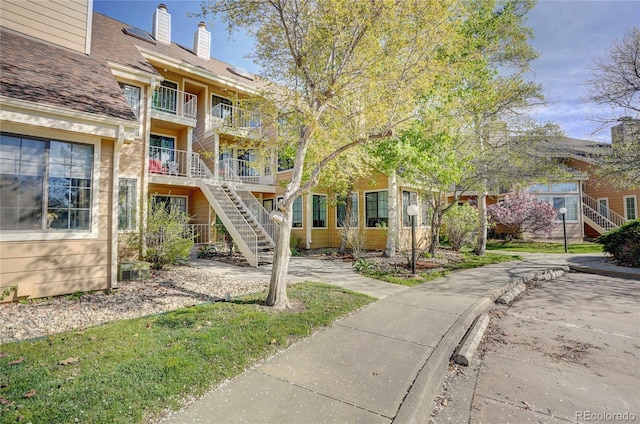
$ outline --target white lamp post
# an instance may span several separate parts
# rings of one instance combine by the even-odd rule
[[[566,222],[566,218],[567,208],[563,207],[559,209],[559,212],[562,216],[563,225],[564,243],[564,249],[565,253],[568,253],[567,243]]]
[[[411,218],[412,240],[412,274],[414,275],[416,274],[415,270],[416,258],[416,248],[415,243],[416,245],[415,228],[415,218],[418,213],[418,206],[413,204],[408,206],[407,211],[408,214]]]

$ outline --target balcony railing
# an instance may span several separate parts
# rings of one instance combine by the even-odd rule
[[[267,128],[262,114],[256,111],[225,104],[218,104],[211,109],[209,113],[210,125],[211,128],[218,128],[222,126],[235,130],[246,136],[262,137],[267,135]]]
[[[196,177],[207,177],[211,174],[202,162],[198,153],[165,148],[159,147],[149,146],[149,172],[155,174],[161,174],[169,176]]]
[[[274,177],[270,166],[262,164],[258,162],[243,160],[233,159],[227,159],[220,161],[219,170],[221,178],[228,181],[233,181],[237,176],[242,182],[250,184],[269,185],[274,185]]]
[[[180,91],[169,87],[159,86],[154,92],[152,102],[152,109],[158,111],[182,117],[196,119],[197,111],[197,96],[193,94]]]

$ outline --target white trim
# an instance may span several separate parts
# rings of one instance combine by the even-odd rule
[[[627,195],[623,196],[623,207],[624,215],[625,219],[630,220],[627,213],[627,199],[629,198],[633,198],[634,200],[635,218],[633,219],[637,219],[639,218],[638,213],[638,202],[637,195]]]
[[[404,195],[403,197],[404,192],[406,192],[410,194],[410,200],[411,198],[411,194],[413,193],[415,194],[416,202],[416,206],[420,207],[419,206],[419,201],[418,190],[414,191],[402,189],[400,189],[400,201],[401,205],[400,218],[401,229],[411,229],[411,223],[407,226],[404,225],[404,212],[405,208],[404,201]],[[416,225],[416,229],[420,227],[420,225]],[[421,213],[420,215],[420,221],[421,219]],[[408,204],[407,207],[409,206]],[[416,217],[418,216],[417,214]]]
[[[160,74],[151,72],[143,71],[127,66],[115,62],[107,61],[107,63],[110,68],[113,75],[116,79],[121,78],[141,83],[141,84],[155,86],[159,80],[163,79]]]
[[[50,140],[60,142],[90,145],[94,146],[91,195],[90,230],[51,230],[39,232],[29,231],[7,231],[9,230],[0,231],[0,242],[19,241],[37,241],[97,239],[99,234],[99,227],[100,217],[99,212],[100,178],[101,152],[102,143],[98,140],[89,140],[81,142],[64,140],[59,138],[53,138]],[[43,137],[26,134],[18,134],[25,137],[32,137],[38,139],[42,139]],[[49,189],[46,181],[45,188]]]
[[[0,102],[3,106],[0,110],[0,121],[12,122],[31,126],[58,129],[63,131],[94,135],[107,138],[118,138],[119,127],[123,126],[126,131],[132,133],[140,126],[139,121],[128,120],[83,112],[21,100],[0,95]]]
[[[91,51],[92,32],[93,10],[93,0],[88,0],[87,9],[87,22],[85,30],[85,47],[84,52],[86,55],[90,55]]]
[[[327,202],[328,198],[327,194],[321,193],[311,193],[311,228],[314,229],[328,229],[328,220],[329,216],[328,211],[328,204]],[[323,196],[325,199],[325,226],[319,227],[314,226],[313,223],[313,196]]]

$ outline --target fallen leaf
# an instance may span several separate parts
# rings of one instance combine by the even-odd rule
[[[58,365],[70,365],[78,362],[79,360],[78,358],[74,357],[70,357],[68,358],[67,358],[58,362]]]
[[[20,357],[19,359],[9,362],[8,365],[16,365],[21,363],[24,362],[25,358],[24,357]]]
[[[17,422],[22,422],[25,418],[25,416],[24,415],[20,415],[17,420]]]
[[[5,405],[10,403],[10,401],[2,396],[0,394],[0,405]]]
[[[36,393],[36,390],[34,389],[30,390],[30,391],[23,395],[23,398],[29,398],[33,397]]]
[[[277,344],[277,340],[276,339],[272,339],[270,342],[271,345],[276,344]]]
[[[5,352],[1,352],[0,354],[0,358],[1,358],[5,357],[9,355],[9,353]]]

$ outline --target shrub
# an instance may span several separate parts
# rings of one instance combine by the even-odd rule
[[[476,208],[465,203],[464,205],[452,207],[447,211],[443,217],[443,232],[448,242],[455,251],[459,251],[463,246],[470,243],[477,228],[478,220],[478,212]]]
[[[640,267],[640,220],[635,220],[625,224],[620,227],[598,237],[597,243],[602,244],[604,251],[612,255],[614,260],[623,265],[634,267]]]
[[[153,269],[162,269],[164,265],[173,263],[182,260],[187,260],[190,252],[194,245],[193,237],[185,230],[190,217],[176,208],[167,208],[165,204],[160,203],[152,206],[149,212],[144,238],[146,250],[145,250],[144,259],[151,263]]]

